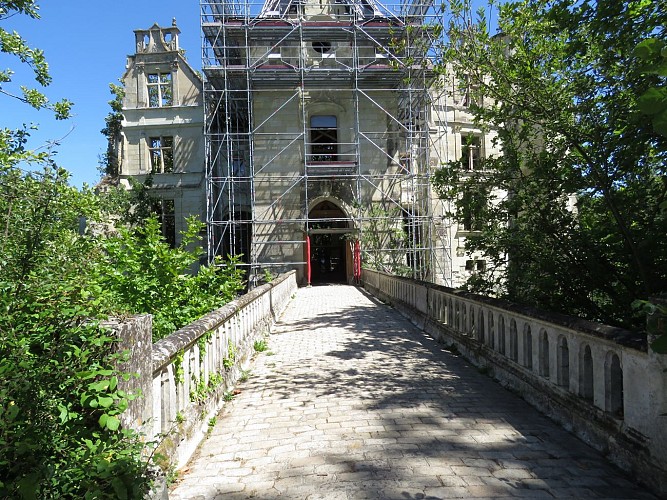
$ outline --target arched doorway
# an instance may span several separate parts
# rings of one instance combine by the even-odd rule
[[[328,283],[346,283],[350,274],[351,256],[347,235],[352,231],[351,222],[343,210],[333,202],[326,200],[320,202],[311,209],[309,215],[311,282],[315,284]]]

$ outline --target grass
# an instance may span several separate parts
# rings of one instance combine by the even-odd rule
[[[243,370],[241,373],[239,380],[241,382],[246,382],[249,378],[251,374],[251,371],[249,370]]]
[[[268,350],[268,345],[266,341],[267,340],[261,339],[263,340],[256,340],[254,343],[254,350],[257,352],[263,352]]]

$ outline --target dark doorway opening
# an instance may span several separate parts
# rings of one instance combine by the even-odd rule
[[[346,270],[346,240],[343,234],[315,234],[311,236],[311,257],[312,283],[343,283],[347,281]]]

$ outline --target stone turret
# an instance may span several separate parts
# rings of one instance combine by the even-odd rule
[[[136,53],[139,54],[162,52],[171,52],[179,50],[179,37],[180,31],[177,26],[175,18],[173,18],[171,27],[161,27],[156,23],[147,30],[135,30],[136,49]]]

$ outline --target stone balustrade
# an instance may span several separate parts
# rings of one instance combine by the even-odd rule
[[[146,437],[147,442],[157,442],[160,453],[166,457],[170,465],[179,467],[185,464],[205,434],[210,420],[217,414],[229,392],[241,376],[244,367],[254,352],[254,343],[264,337],[297,289],[296,275],[293,271],[280,276],[270,283],[259,287],[154,344],[151,340],[151,315],[143,315],[107,325],[116,331],[121,340],[120,348],[129,350],[132,358],[120,369],[138,376],[125,383],[125,389],[141,391],[141,397],[133,401],[129,409],[123,415],[123,425],[139,429]]]
[[[667,494],[667,356],[657,354],[647,348],[646,334],[628,331],[567,316],[550,313],[471,293],[364,269],[363,284],[368,292],[389,303],[454,352],[459,352],[475,365],[587,442],[604,453],[616,464],[631,472],[655,490]]]

